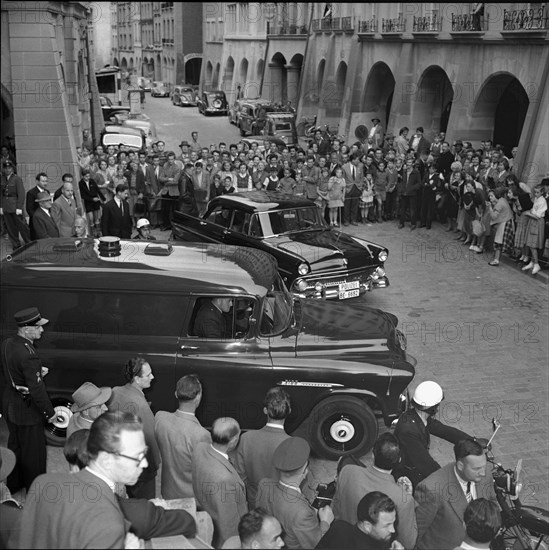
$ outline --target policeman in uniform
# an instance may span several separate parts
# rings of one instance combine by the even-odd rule
[[[402,462],[393,472],[393,476],[397,479],[402,476],[408,476],[414,487],[421,481],[440,468],[439,464],[432,458],[429,452],[430,444],[430,435],[434,435],[454,444],[464,439],[473,439],[470,435],[458,429],[444,424],[434,418],[444,397],[443,391],[440,385],[433,381],[427,381],[419,384],[414,393],[410,408],[402,414],[397,423],[394,434],[399,441],[402,457]]]
[[[25,244],[30,242],[30,235],[29,228],[26,223],[23,216],[23,212],[25,204],[26,193],[22,179],[15,174],[15,167],[12,161],[8,160],[3,162],[3,172],[1,180],[0,211],[4,218],[6,227],[10,241],[14,250],[21,247],[20,234]]]
[[[48,396],[43,380],[48,371],[42,364],[33,345],[34,341],[39,339],[44,330],[43,326],[49,321],[41,316],[39,311],[35,306],[18,312],[13,316],[19,328],[16,337],[6,339],[2,344],[1,357],[5,386],[3,397],[3,413],[6,419],[9,431],[8,446],[16,455],[16,466],[7,480],[7,486],[13,494],[24,487],[28,490],[35,477],[46,472],[46,443],[44,431],[44,421],[52,422],[56,416],[55,411]]]
[[[288,549],[299,548],[314,548],[329,528],[334,516],[330,506],[326,506],[317,511],[311,505],[302,493],[300,488],[308,473],[310,447],[305,439],[298,437],[290,437],[281,442],[274,452],[272,461],[273,465],[279,472],[279,481],[266,478],[259,483],[256,504],[278,519],[284,530],[284,541]]]

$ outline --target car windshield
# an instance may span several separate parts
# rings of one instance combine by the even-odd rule
[[[278,334],[286,330],[292,321],[293,313],[293,299],[281,280],[279,275],[273,284],[273,288],[268,292],[263,301],[260,323],[260,333],[264,335],[273,335]]]
[[[210,93],[208,94],[207,94],[209,98],[213,100],[214,99],[223,99],[223,95],[222,94]]]
[[[291,128],[291,123],[287,122],[283,123],[276,123],[275,126],[275,130],[280,131],[280,130],[287,131],[291,131],[292,127]]]
[[[258,214],[261,224],[262,237],[268,237],[307,230],[323,229],[327,227],[321,216],[318,208],[313,205],[304,207],[264,212]]]

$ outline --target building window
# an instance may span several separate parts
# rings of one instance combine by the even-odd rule
[[[236,31],[236,4],[227,4],[226,7],[226,22],[227,26],[226,33],[229,34],[234,34]]]

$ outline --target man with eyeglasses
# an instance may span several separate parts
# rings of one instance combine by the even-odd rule
[[[135,540],[135,535],[128,534],[129,524],[124,518],[115,494],[116,484],[132,485],[136,483],[142,471],[147,465],[145,441],[142,424],[136,415],[126,412],[120,413],[106,412],[94,421],[89,434],[87,446],[89,461],[87,467],[76,473],[53,473],[41,475],[34,480],[27,494],[21,525],[20,548],[125,548],[126,538]]]

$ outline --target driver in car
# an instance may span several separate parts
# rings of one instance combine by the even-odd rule
[[[210,338],[223,339],[232,338],[232,327],[230,322],[225,314],[229,312],[232,306],[232,299],[225,297],[212,298],[211,302],[202,306],[197,315],[195,323],[195,331],[197,336],[205,338]]]

